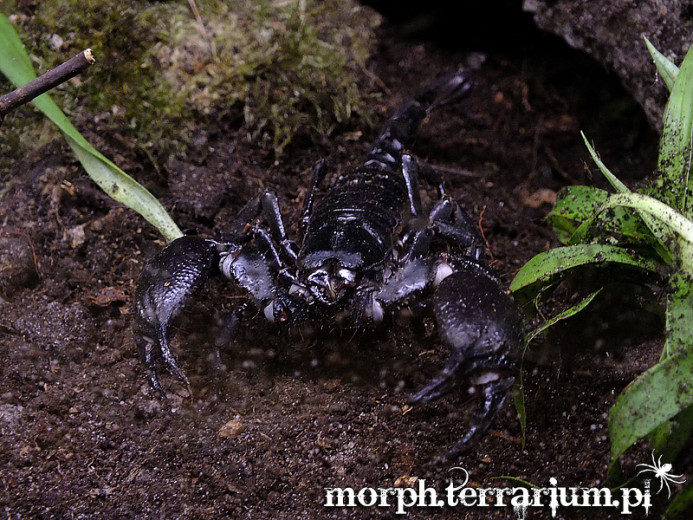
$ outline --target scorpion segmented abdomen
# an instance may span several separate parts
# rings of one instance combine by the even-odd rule
[[[409,145],[412,136],[425,116],[427,106],[417,101],[410,101],[397,112],[385,125],[380,135],[371,148],[367,158],[366,164],[376,164],[386,169],[397,170],[401,166],[402,154],[405,148]]]
[[[456,102],[469,91],[471,85],[470,72],[462,69],[443,77],[417,93],[412,100],[402,106],[384,126],[380,135],[373,145],[368,155],[366,164],[376,164],[386,169],[396,170],[400,168],[404,149],[409,146],[412,137],[427,114],[436,107]]]
[[[406,186],[401,175],[373,165],[360,167],[340,177],[313,211],[299,256],[301,266],[308,269],[318,267],[331,259],[338,261],[343,267],[366,269],[385,260],[392,247],[392,241],[402,221],[402,213],[407,209],[407,197]]]

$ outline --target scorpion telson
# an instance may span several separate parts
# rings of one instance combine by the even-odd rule
[[[483,402],[466,434],[447,455],[458,453],[472,445],[490,426],[515,380],[523,341],[521,313],[484,261],[485,252],[473,221],[445,191],[439,172],[405,152],[415,130],[433,108],[460,100],[470,87],[470,70],[457,70],[422,90],[386,123],[363,164],[339,176],[317,202],[316,195],[327,170],[324,161],[316,163],[299,226],[302,237],[300,247],[287,237],[275,193],[266,190],[251,200],[239,214],[228,241],[219,241],[188,235],[170,243],[145,267],[136,290],[135,338],[149,382],[161,395],[165,395],[156,373],[159,362],[187,385],[189,381],[170,350],[171,322],[187,297],[196,291],[208,277],[219,273],[245,290],[247,297],[231,313],[224,330],[231,340],[245,320],[265,318],[281,331],[318,322],[328,331],[346,319],[355,329],[379,325],[401,308],[422,308],[431,312],[441,340],[452,352],[440,375],[411,398],[411,403],[425,403],[442,396],[465,383],[468,391],[483,393]],[[423,210],[419,192],[419,178],[438,190],[438,201],[428,213]]]

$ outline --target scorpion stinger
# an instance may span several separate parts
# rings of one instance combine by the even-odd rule
[[[450,453],[462,452],[488,430],[516,377],[523,340],[522,318],[514,302],[484,262],[485,251],[474,222],[445,191],[440,174],[405,151],[419,125],[433,109],[460,101],[471,85],[469,70],[460,69],[425,87],[387,121],[363,162],[338,176],[320,199],[317,195],[318,187],[327,171],[324,161],[316,163],[299,225],[301,240],[296,243],[287,237],[276,196],[268,190],[256,196],[240,212],[227,239],[219,242],[186,236],[167,245],[144,269],[135,294],[135,337],[150,384],[163,395],[156,371],[160,361],[177,377],[187,383],[186,376],[176,362],[169,345],[171,321],[184,302],[208,277],[219,273],[244,290],[247,295],[230,314],[221,332],[225,341],[232,340],[244,322],[264,319],[281,334],[294,325],[328,333],[345,326],[359,330],[391,324],[393,316],[404,308],[430,310],[441,341],[450,351],[450,358],[439,375],[412,397],[412,403],[425,404],[461,387],[483,394],[483,403],[468,429]],[[423,208],[418,179],[437,189],[439,199],[428,212]]]

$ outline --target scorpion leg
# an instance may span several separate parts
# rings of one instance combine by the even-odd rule
[[[446,195],[431,210],[427,225],[415,232],[408,251],[403,257],[401,267],[376,291],[372,293],[373,302],[367,303],[368,294],[362,295],[358,306],[368,309],[370,305],[383,307],[397,305],[415,293],[420,292],[427,288],[436,287],[455,270],[447,263],[450,255],[442,253],[432,257],[427,256],[437,235],[446,242],[459,253],[466,251],[476,242],[477,236],[469,225],[469,219],[456,202]],[[382,309],[376,309],[377,314],[382,314]]]
[[[454,250],[456,254],[462,254],[466,257],[469,257],[476,261],[483,261],[485,257],[485,250],[482,245],[482,241],[476,225],[468,214],[461,208],[457,202],[445,195],[441,200],[438,205],[444,205],[440,212],[431,218],[431,225],[436,235],[445,240]]]
[[[252,222],[262,216],[266,222],[272,239],[278,247],[284,257],[289,259],[292,263],[296,261],[297,248],[294,242],[288,239],[286,233],[277,198],[275,193],[269,190],[263,190],[250,200],[247,203],[235,217],[231,226],[235,231],[223,242],[232,243],[238,243],[249,239],[248,230]],[[259,229],[255,229],[256,234]]]
[[[402,173],[406,184],[410,206],[410,212],[412,216],[419,216],[422,212],[421,201],[418,186],[418,170],[414,160],[410,154],[402,154]]]
[[[165,394],[158,379],[156,364],[161,359],[169,371],[189,386],[189,382],[184,372],[178,365],[170,347],[170,326],[177,312],[181,308],[186,297],[197,290],[218,266],[219,255],[216,242],[193,236],[184,236],[170,243],[145,267],[138,282],[135,297],[135,325],[134,332],[135,340],[151,386],[165,398]]]
[[[428,164],[408,153],[402,154],[402,169],[408,189],[412,186],[417,187],[416,182],[412,182],[410,178],[416,179],[422,178],[431,186],[437,189],[439,199],[443,197],[445,193],[442,177],[438,171]],[[417,205],[418,209],[417,213],[412,212],[413,215],[418,215],[421,211],[421,204],[417,188],[415,194],[410,192],[410,201],[413,195],[419,200]],[[415,205],[412,201],[412,207]]]
[[[297,248],[293,241],[289,240],[286,233],[277,198],[275,193],[271,191],[266,191],[260,194],[262,205],[262,212],[266,220],[269,227],[271,236],[275,243],[279,245],[281,252],[294,264],[297,257]]]
[[[478,245],[481,241],[471,220],[455,201],[446,195],[439,200],[431,211],[428,220],[428,224],[414,233],[409,250],[404,259],[404,264],[414,259],[423,257],[428,254],[433,240],[435,236],[442,238],[460,254],[471,252],[471,256],[477,260],[481,258],[483,252]]]
[[[297,254],[296,252],[297,248],[293,241],[288,239],[286,233],[277,198],[275,193],[269,190],[263,190],[250,200],[238,214],[234,220],[232,227],[237,230],[236,234],[232,235],[228,242],[239,242],[239,237],[246,235],[249,224],[262,215],[267,223],[272,240],[277,244],[282,254],[292,262],[295,262]]]
[[[484,394],[484,402],[481,411],[476,413],[473,423],[469,428],[466,434],[456,443],[454,447],[441,457],[443,461],[463,452],[470,447],[487,432],[505,401],[511,388],[514,384],[516,379],[514,375],[510,375],[503,379],[487,383],[483,388]]]
[[[304,235],[310,220],[314,203],[315,196],[318,187],[326,175],[327,169],[325,159],[320,159],[313,167],[310,188],[306,197],[299,226],[300,228],[301,235]]]

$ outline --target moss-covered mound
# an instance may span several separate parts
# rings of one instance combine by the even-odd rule
[[[241,0],[234,2],[199,2],[199,20],[186,2],[155,2],[131,0],[115,3],[105,0],[49,0],[40,2],[5,1],[3,9],[20,33],[40,73],[49,69],[88,46],[94,50],[98,63],[80,78],[59,88],[53,95],[67,113],[108,122],[108,126],[160,159],[187,146],[197,127],[212,118],[224,119],[244,127],[249,138],[278,154],[298,135],[319,138],[369,122],[370,80],[365,65],[374,45],[373,31],[380,19],[352,1],[326,0]],[[6,136],[0,146],[18,148],[26,141],[35,149],[39,137],[46,134],[42,121],[27,108],[6,119],[4,128]],[[9,90],[8,83],[0,83],[3,90]]]

